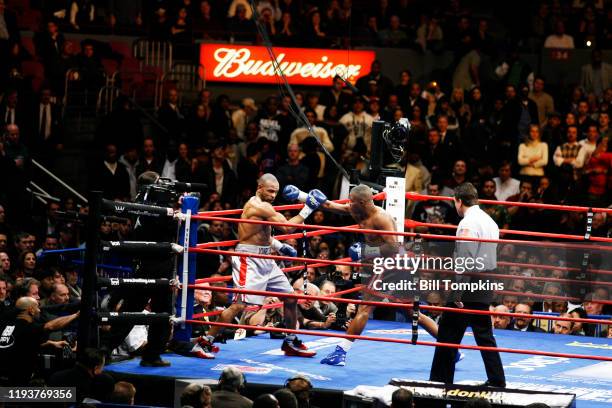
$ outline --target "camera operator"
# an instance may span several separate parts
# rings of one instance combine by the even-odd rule
[[[149,301],[152,313],[167,313],[172,311],[172,292],[167,288],[154,291],[141,291],[131,290],[117,294],[124,300],[120,312],[142,312]],[[158,184],[160,178],[158,173],[147,171],[139,175],[138,182],[139,192],[135,200],[136,203],[168,207],[174,207],[178,205],[178,194],[169,186]],[[176,225],[174,221],[168,218],[138,217],[134,224],[133,239],[139,241],[172,242],[176,241]],[[170,366],[169,362],[161,359],[161,354],[165,349],[170,336],[170,321],[157,321],[149,325],[147,343],[142,355],[141,366],[150,367],[157,367]],[[163,253],[158,255],[150,255],[134,258],[134,278],[159,279],[164,278],[173,279],[175,260],[174,255]],[[108,350],[113,350],[121,343],[133,328],[134,324],[114,324],[109,334],[106,343]]]

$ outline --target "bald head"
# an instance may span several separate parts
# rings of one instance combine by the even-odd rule
[[[279,184],[277,179],[274,175],[270,173],[265,173],[267,174],[263,174],[258,180],[258,185],[263,185],[271,183]]]
[[[279,183],[276,177],[272,174],[266,173],[258,179],[257,195],[262,201],[272,203],[275,199],[279,189]]]
[[[367,186],[363,184],[361,184],[354,187],[353,188],[350,193],[352,197],[359,200],[368,201],[373,199],[372,191],[371,191],[370,187]]]
[[[39,306],[38,305],[38,301],[31,297],[27,297],[25,296],[18,299],[15,304],[15,307],[21,312],[28,310],[33,307]]]

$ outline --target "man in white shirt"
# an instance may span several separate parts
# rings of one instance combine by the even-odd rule
[[[519,193],[520,181],[512,177],[511,170],[511,161],[504,160],[501,164],[498,171],[498,176],[493,179],[496,185],[496,191],[495,195],[499,201],[506,201],[510,197]]]
[[[324,128],[315,125],[317,118],[316,113],[310,109],[306,109],[305,114],[313,131],[314,134],[328,151],[331,153],[334,149],[334,145],[331,141],[327,132]],[[307,127],[300,127],[295,129],[292,133],[290,137],[289,145],[294,144],[300,145],[307,137],[311,136],[311,135]]]
[[[371,135],[373,120],[372,116],[365,112],[365,105],[363,99],[360,97],[355,97],[353,104],[353,108],[351,112],[349,112],[342,116],[339,122],[344,125],[348,132],[345,142],[346,147],[345,154],[350,154],[360,138],[370,152]]]
[[[597,145],[599,138],[599,134],[597,125],[589,125],[587,132],[587,138],[579,141],[580,148],[574,164],[575,169],[581,169],[587,164]]]
[[[253,121],[257,113],[257,107],[254,100],[251,98],[244,98],[242,101],[242,108],[235,110],[232,114],[231,119],[234,127],[239,138],[244,139],[245,131],[249,122]]]
[[[564,21],[558,20],[555,27],[555,33],[548,36],[544,43],[544,48],[563,49],[575,49],[574,40],[572,36],[565,34],[565,26]]]
[[[457,212],[462,219],[457,228],[456,237],[493,239],[499,240],[499,228],[492,218],[478,206],[478,193],[475,187],[470,183],[463,183],[455,188],[454,202]],[[478,345],[485,347],[497,347],[493,334],[491,320],[488,315],[460,314],[444,311],[440,319],[437,341],[441,343],[459,344],[464,336],[467,326],[471,326]],[[470,272],[489,271],[497,269],[497,244],[489,243],[470,241],[456,241],[455,259],[463,258],[466,262],[470,259],[474,262],[480,262],[479,266]],[[429,380],[450,384],[454,382],[456,348],[437,346],[433,358]],[[505,376],[499,352],[495,351],[482,351],[481,355],[484,363],[488,379],[485,385],[497,387],[506,387]],[[464,291],[454,303],[449,302],[446,306],[461,308],[465,305],[467,309],[489,310],[489,303],[485,300],[492,295],[492,291]],[[479,279],[472,277],[472,282]]]

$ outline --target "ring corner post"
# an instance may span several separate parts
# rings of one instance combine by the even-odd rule
[[[92,335],[97,328],[94,312],[96,297],[97,267],[98,249],[100,242],[98,231],[100,218],[102,211],[102,191],[91,191],[89,199],[89,215],[87,219],[86,246],[82,282],[82,294],[77,336],[78,340],[78,355],[79,359],[83,357],[86,347],[99,346],[98,338]]]
[[[195,284],[196,272],[197,265],[196,260],[197,254],[188,252],[188,248],[197,245],[197,234],[199,222],[191,220],[191,215],[198,213],[199,207],[199,197],[195,196],[184,196],[181,211],[187,217],[180,229],[179,238],[179,243],[185,247],[183,253],[182,262],[179,262],[179,277],[182,284],[182,288],[176,302],[177,315],[182,318],[183,323],[175,328],[175,333],[174,337],[178,340],[189,341],[192,336],[192,326],[183,322],[192,318],[194,305],[194,291],[189,291],[186,285],[191,285]]]

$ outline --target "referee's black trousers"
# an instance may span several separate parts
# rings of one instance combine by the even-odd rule
[[[477,345],[485,347],[497,347],[493,334],[491,319],[489,315],[477,315],[461,313],[443,312],[439,322],[437,342],[444,343],[460,344],[467,327],[471,326]],[[455,360],[458,349],[438,346],[435,351],[430,374],[430,380],[450,384],[454,382]],[[481,351],[489,383],[493,386],[505,386],[505,377],[500,356],[497,351]],[[464,303],[464,308],[468,309],[489,310],[488,304],[472,302]],[[448,303],[447,307],[456,307],[455,303]]]

